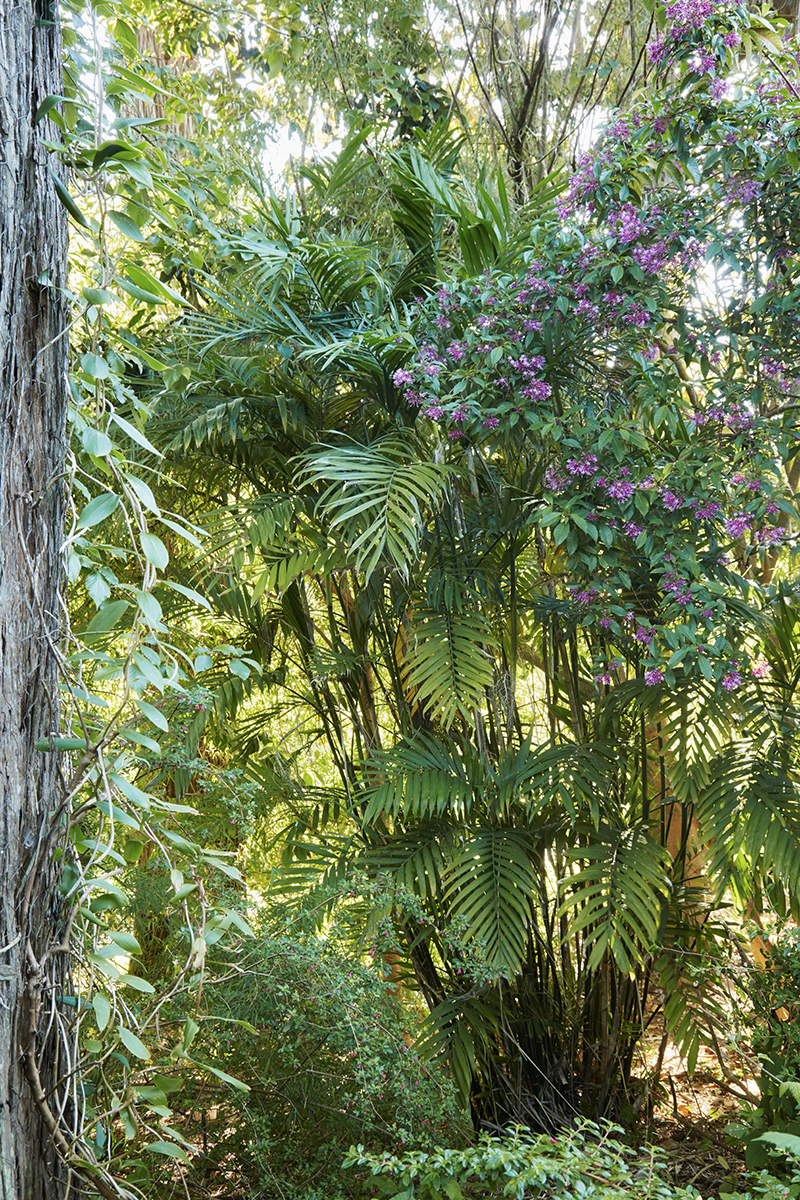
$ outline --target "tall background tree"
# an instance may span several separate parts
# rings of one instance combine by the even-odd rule
[[[58,730],[59,714],[56,650],[61,636],[60,545],[64,507],[67,323],[66,279],[67,247],[66,215],[41,137],[46,124],[37,126],[37,112],[47,97],[62,92],[61,39],[56,8],[30,0],[4,0],[0,6],[0,460],[0,824],[2,891],[0,898],[0,1194],[4,1200],[57,1195],[59,1172],[48,1128],[47,1077],[40,1064],[54,1060],[42,1038],[63,968],[57,882],[51,866],[53,818],[62,794],[57,756],[37,753],[35,743]]]

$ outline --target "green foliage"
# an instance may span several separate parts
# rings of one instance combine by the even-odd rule
[[[388,152],[359,128],[333,162],[305,164],[297,191],[279,199],[251,167],[226,166],[154,131],[186,110],[175,80],[97,44],[76,49],[67,105],[51,104],[76,183],[62,198],[77,224],[74,515],[67,541],[78,643],[68,668],[76,720],[54,747],[76,753],[65,889],[85,951],[73,1010],[88,1101],[75,1164],[148,1182],[147,1163],[187,1153],[169,1118],[208,1079],[246,1093],[250,1132],[228,1124],[210,1156],[221,1171],[236,1140],[250,1179],[286,1169],[282,1143],[314,1142],[312,1173],[361,1125],[381,1148],[425,1137],[423,1112],[449,1127],[469,1102],[474,1120],[555,1129],[583,1110],[601,1116],[629,1097],[645,998],[662,987],[666,1025],[692,1062],[721,1015],[713,966],[724,936],[710,918],[726,887],[798,901],[793,619],[757,586],[793,514],[788,467],[796,444],[786,371],[765,349],[794,346],[795,101],[777,76],[741,80],[721,105],[693,67],[702,33],[675,38],[682,73],[585,162],[557,212],[558,179],[545,180],[530,211],[516,214],[502,172],[459,162],[467,142],[443,124]],[[320,927],[361,888],[363,932],[429,1008],[413,1029],[437,1073],[407,1051],[385,979],[347,960],[334,932],[265,941],[245,969],[222,946],[250,934],[236,860],[258,804],[259,845],[248,852],[265,880],[274,843],[283,849],[275,886],[316,905]],[[339,13],[338,44],[354,51],[350,120],[388,121],[425,126],[438,101],[411,73],[413,23],[382,30],[380,44],[404,41],[396,66],[360,62],[353,13]],[[589,1186],[566,1155],[518,1135],[518,1157],[496,1142],[436,1165],[429,1184],[456,1200],[459,1172],[509,1170],[514,1187]],[[272,78],[303,84],[316,14],[288,12],[251,31]],[[606,1133],[605,1189],[666,1188],[655,1169],[635,1180]],[[716,897],[702,896],[691,875],[695,836],[710,842]],[[732,272],[719,313],[704,308],[702,254],[717,272]],[[216,955],[227,1012],[200,1010]],[[756,45],[763,20],[726,8],[724,18]],[[165,118],[128,118],[122,111],[161,96]],[[187,46],[228,37],[203,15]],[[205,685],[202,719],[190,715],[195,674]],[[375,219],[353,218],[354,196],[369,196]],[[756,670],[762,654],[775,663],[775,691]],[[183,1033],[162,1036],[161,1008]],[[715,24],[720,65],[733,56]],[[419,1160],[397,1166],[412,1188]],[[534,187],[516,174],[517,198]],[[169,44],[181,44],[169,11]]]
[[[341,1156],[354,1138],[362,1139],[376,1151],[399,1150],[406,1144],[433,1146],[463,1141],[465,1124],[452,1084],[436,1066],[426,1063],[410,1045],[416,1013],[401,1000],[402,993],[378,956],[365,968],[353,950],[345,908],[338,923],[320,935],[313,932],[313,913],[295,922],[296,933],[259,931],[248,955],[234,966],[228,963],[227,979],[212,990],[208,1020],[216,1035],[210,1044],[215,1061],[250,1084],[248,1093],[223,1102],[217,1121],[206,1128],[207,1155],[198,1166],[203,1172],[234,1161],[252,1196],[272,1195],[276,1178],[288,1195],[306,1195],[311,1185],[338,1191]]]
[[[791,1156],[800,1157],[800,1033],[797,1020],[797,1006],[800,993],[800,937],[796,929],[784,927],[777,935],[764,967],[753,971],[747,981],[748,998],[752,1006],[751,1043],[762,1069],[759,1079],[760,1101],[756,1108],[728,1126],[728,1132],[745,1140],[748,1166],[759,1168],[768,1164],[768,1149],[774,1146]]]
[[[666,1156],[656,1149],[640,1156],[613,1136],[623,1132],[618,1126],[581,1122],[572,1132],[554,1137],[533,1134],[523,1127],[515,1126],[509,1136],[503,1138],[482,1134],[474,1147],[463,1150],[416,1151],[399,1156],[372,1154],[362,1146],[351,1147],[344,1165],[351,1168],[367,1168],[383,1194],[398,1200],[461,1200],[471,1182],[502,1188],[502,1195],[520,1200],[526,1196],[552,1198],[566,1194],[606,1200],[633,1193],[644,1200],[690,1200],[698,1194],[691,1188],[677,1187],[666,1179]]]

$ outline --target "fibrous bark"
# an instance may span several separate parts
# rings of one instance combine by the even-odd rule
[[[60,35],[56,13],[29,0],[0,0],[0,1200],[48,1200],[62,1193],[63,1176],[45,1120],[58,1073],[58,982],[63,955],[53,951],[64,933],[59,927],[59,891],[48,843],[60,797],[57,755],[35,751],[36,741],[58,730],[56,653],[59,637],[60,540],[63,521],[66,393],[66,218],[47,167],[51,155],[40,143],[42,135],[56,141],[59,132],[46,120],[36,126],[36,111],[46,96],[62,92]],[[38,1103],[31,1079],[39,1084]]]

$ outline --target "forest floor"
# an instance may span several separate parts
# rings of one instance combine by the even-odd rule
[[[704,1197],[719,1197],[720,1191],[727,1192],[744,1189],[745,1158],[743,1146],[727,1134],[727,1126],[747,1111],[748,1104],[757,1105],[759,1096],[758,1088],[745,1062],[729,1058],[724,1064],[732,1079],[732,1084],[722,1079],[718,1059],[709,1051],[701,1051],[695,1072],[690,1076],[683,1061],[675,1050],[666,1054],[660,1089],[652,1116],[642,1132],[643,1144],[660,1146],[666,1153],[669,1175],[673,1183],[682,1186],[692,1185]]]

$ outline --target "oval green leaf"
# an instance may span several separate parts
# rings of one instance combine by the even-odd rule
[[[109,999],[104,993],[99,992],[94,995],[92,1002],[96,1021],[99,1031],[103,1032],[108,1024],[111,1012],[111,1004]]]
[[[120,1039],[125,1047],[133,1054],[140,1059],[147,1060],[151,1057],[150,1052],[141,1040],[131,1031],[123,1026],[119,1026],[119,1031]]]
[[[119,231],[131,240],[140,243],[144,243],[146,239],[138,225],[125,213],[113,211],[109,211],[108,215]]]
[[[78,528],[89,528],[102,522],[116,509],[119,503],[119,496],[108,493],[104,493],[96,497],[85,506],[78,518]]]
[[[139,536],[143,552],[148,561],[159,570],[165,570],[169,561],[169,555],[166,547],[159,537],[151,533],[143,533]]]

